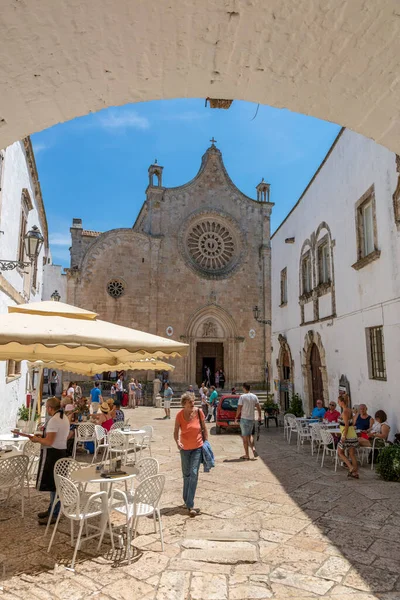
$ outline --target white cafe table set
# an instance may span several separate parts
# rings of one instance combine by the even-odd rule
[[[24,445],[28,440],[28,438],[21,436],[16,437],[11,433],[4,433],[0,435],[0,447],[4,446],[8,446],[12,445],[17,450],[22,451]],[[9,452],[7,455],[10,456]]]

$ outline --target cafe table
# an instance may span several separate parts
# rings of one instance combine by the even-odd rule
[[[70,474],[73,482],[82,484],[84,487],[88,484],[98,484],[101,491],[106,491],[110,497],[112,489],[112,485],[116,483],[124,482],[126,487],[128,481],[130,481],[138,475],[139,471],[136,467],[126,466],[122,466],[120,475],[114,475],[108,478],[101,476],[101,471],[97,470],[95,465],[90,467],[84,467]],[[106,514],[102,514],[100,522],[100,531],[105,527],[105,521],[108,519]],[[116,535],[119,542],[121,545],[121,536]]]
[[[337,427],[332,429],[330,427],[329,429],[329,433],[334,434],[340,435],[342,432],[340,428]],[[358,428],[356,431],[357,434],[361,432],[360,428],[359,430]]]
[[[21,445],[25,444],[28,440],[28,438],[23,436],[15,437],[12,433],[8,433],[6,434],[0,434],[0,446],[4,444],[7,445],[13,444],[17,449],[22,449]]]

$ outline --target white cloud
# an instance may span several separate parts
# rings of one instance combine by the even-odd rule
[[[206,111],[202,113],[194,111],[185,111],[183,112],[174,114],[166,115],[162,117],[164,120],[173,121],[181,121],[192,122],[209,118],[210,114]]]
[[[68,246],[68,248],[71,244],[71,240],[70,235],[61,233],[53,233],[49,235],[49,243],[53,246]]]
[[[119,130],[131,128],[143,130],[150,128],[150,122],[146,117],[140,116],[135,110],[115,111],[111,111],[109,110],[99,115],[98,119],[101,126],[106,129],[113,130]]]
[[[50,147],[46,145],[46,144],[38,142],[33,144],[33,149],[35,154],[38,154],[48,149]]]

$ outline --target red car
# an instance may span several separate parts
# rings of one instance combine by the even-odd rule
[[[239,423],[235,426],[235,419],[238,405],[239,395],[231,395],[223,395],[220,399],[217,407],[216,420],[216,434],[220,434],[223,429],[227,429],[228,427],[232,427],[240,431],[240,427]]]

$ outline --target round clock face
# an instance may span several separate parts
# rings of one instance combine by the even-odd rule
[[[256,333],[254,329],[250,329],[249,334],[249,336],[252,340],[256,335]]]
[[[172,326],[168,326],[166,329],[166,333],[168,336],[172,336],[173,334],[173,328]]]

